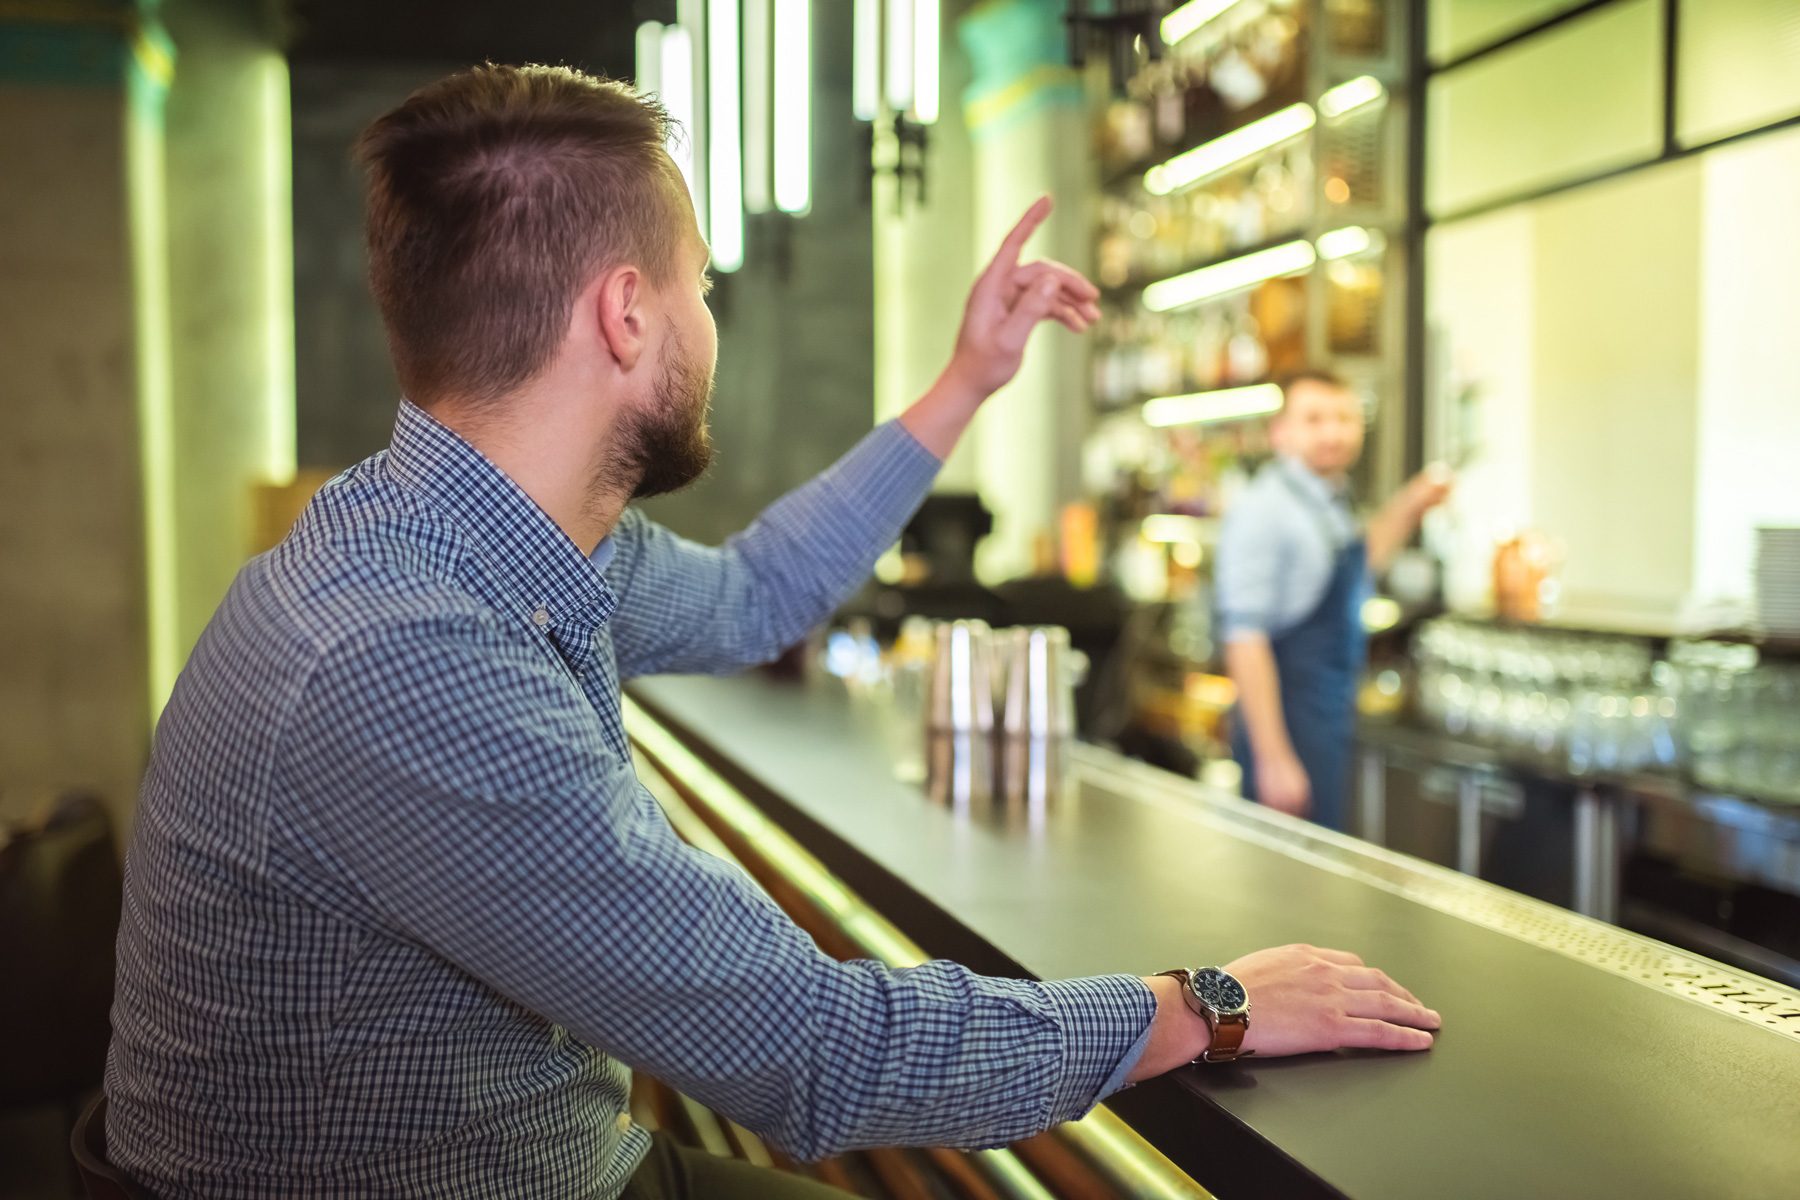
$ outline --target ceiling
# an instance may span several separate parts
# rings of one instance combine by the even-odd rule
[[[635,29],[644,20],[674,21],[676,0],[333,0],[287,0],[290,58],[299,61],[432,62],[539,62],[564,63],[614,75],[629,75],[633,66]]]

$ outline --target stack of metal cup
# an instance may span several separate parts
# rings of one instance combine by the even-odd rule
[[[1008,812],[1039,820],[1053,805],[1063,786],[1069,741],[1075,731],[1074,690],[1077,665],[1072,656],[1068,631],[1058,626],[1032,626],[1004,630],[1005,700],[998,742],[998,790]]]
[[[936,626],[934,655],[926,702],[925,756],[927,793],[934,802],[962,811],[987,807],[991,800],[994,779],[993,734],[995,713],[993,635],[986,623],[978,620],[956,620]]]
[[[941,623],[934,629],[934,653],[926,700],[925,759],[927,793],[934,802],[962,811],[990,809],[997,796],[1010,816],[1024,815],[1034,825],[1053,805],[1063,786],[1068,744],[1074,732],[1073,690],[1079,667],[1072,654],[1067,629],[1053,626],[1020,627],[995,632],[978,619]],[[1004,692],[997,722],[995,696]]]

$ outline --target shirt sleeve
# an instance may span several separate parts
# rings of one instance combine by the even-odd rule
[[[281,744],[277,835],[364,910],[375,934],[416,941],[510,1000],[808,1158],[873,1144],[998,1145],[1080,1115],[1119,1084],[1142,1050],[1156,1005],[1140,979],[1122,975],[1048,983],[992,979],[940,960],[907,969],[829,959],[739,868],[681,842],[628,763],[610,750],[589,704],[540,649],[472,614],[425,617],[365,634],[328,652],[306,682]]]
[[[1215,565],[1215,583],[1222,640],[1229,643],[1259,635],[1268,636],[1276,631],[1286,556],[1284,530],[1272,507],[1252,490],[1227,514],[1222,526]]]
[[[622,520],[608,577],[622,604],[612,621],[621,678],[662,672],[726,673],[773,658],[828,616],[868,577],[876,559],[895,541],[924,498],[942,463],[895,420],[878,427],[824,473],[772,504],[750,526],[720,547],[699,546],[630,509]]]

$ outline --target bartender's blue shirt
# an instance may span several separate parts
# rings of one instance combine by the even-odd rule
[[[1257,633],[1273,638],[1297,626],[1315,611],[1326,593],[1339,551],[1357,536],[1358,528],[1346,487],[1320,477],[1297,460],[1282,455],[1265,465],[1235,499],[1224,517],[1215,564],[1216,606],[1221,618],[1221,639],[1229,643]]]
[[[1046,983],[985,978],[945,961],[904,969],[828,959],[740,869],[681,842],[634,772],[621,710],[620,680],[653,672],[726,671],[771,658],[821,620],[863,579],[925,494],[939,462],[896,423],[877,428],[832,469],[778,502],[722,549],[696,546],[631,510],[590,558],[495,465],[425,411],[403,402],[390,448],[328,483],[281,545],[244,568],[196,647],[159,723],[130,846],[108,1074],[110,1152],[156,1196],[261,1197],[272,1195],[616,1197],[646,1150],[648,1136],[627,1117],[630,1068],[642,1068],[803,1157],[887,1143],[1001,1144],[1079,1115],[1121,1084],[1146,1042],[1155,1000],[1131,975]]]

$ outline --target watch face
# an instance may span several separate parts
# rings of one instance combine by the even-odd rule
[[[1219,1012],[1228,1014],[1243,1011],[1247,1006],[1247,995],[1242,985],[1231,975],[1215,967],[1194,970],[1192,977],[1192,988],[1197,998],[1209,1007]]]

